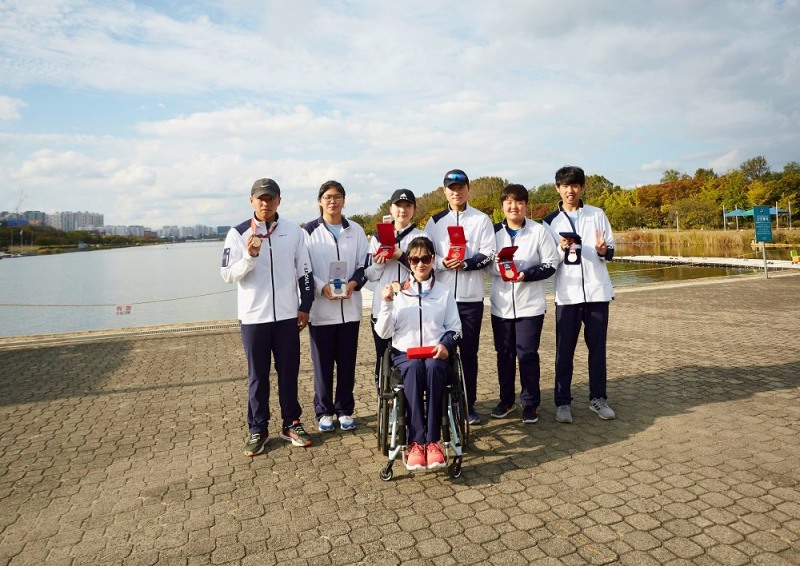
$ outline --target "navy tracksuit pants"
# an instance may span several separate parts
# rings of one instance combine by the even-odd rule
[[[515,402],[516,363],[518,358],[521,387],[520,401],[523,406],[538,407],[541,401],[540,394],[540,361],[538,352],[544,319],[544,315],[511,319],[506,319],[492,315],[491,321],[497,358],[498,379],[500,392],[499,399],[502,404],[510,405]]]
[[[447,360],[438,360],[431,358],[409,360],[404,352],[393,349],[392,354],[393,363],[400,371],[403,377],[404,391],[406,399],[406,421],[408,434],[407,439],[409,443],[414,442],[422,444],[429,442],[438,442],[441,437],[442,415],[444,394],[447,384],[449,364]],[[427,392],[428,408],[427,419],[425,413],[425,397]]]
[[[263,434],[268,432],[270,390],[269,376],[273,357],[278,380],[279,403],[281,410],[282,424],[284,428],[290,426],[294,420],[299,420],[301,415],[301,407],[298,400],[298,377],[300,361],[300,340],[297,319],[293,318],[275,322],[254,324],[240,324],[241,336],[248,364],[248,373],[249,379],[247,420],[250,433],[258,433]]]
[[[472,414],[477,397],[478,351],[484,307],[483,301],[479,302],[458,302],[457,306],[462,326],[462,336],[458,344],[467,396],[468,410]]]
[[[360,321],[329,325],[309,325],[312,359],[314,366],[314,384],[315,388],[314,407],[317,418],[326,415],[349,416],[353,414],[355,404],[354,397],[355,371]],[[337,371],[336,387],[334,391],[334,363]]]
[[[574,355],[582,324],[584,328],[584,339],[588,349],[588,360],[590,399],[607,397],[606,392],[607,373],[606,368],[606,350],[609,309],[609,302],[593,302],[571,305],[556,305],[556,349],[554,401],[556,406],[571,404],[571,387],[574,365]]]

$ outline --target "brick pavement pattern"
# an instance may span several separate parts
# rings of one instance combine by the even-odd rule
[[[602,422],[587,407],[586,349],[578,345],[572,425],[555,423],[552,396],[554,342],[553,309],[547,315],[541,348],[543,403],[538,424],[522,425],[519,412],[475,427],[460,480],[451,480],[446,472],[408,473],[398,464],[393,482],[382,482],[377,475],[384,461],[375,448],[372,343],[368,322],[362,323],[357,385],[357,430],[313,435],[315,445],[305,450],[280,441],[276,423],[265,455],[245,458],[246,365],[237,328],[32,345],[0,342],[0,564],[182,564],[369,564],[373,566],[401,564],[720,564],[800,564],[800,323],[800,276],[750,277],[621,289],[611,309],[609,344],[609,400],[619,418]],[[478,409],[487,416],[498,394],[488,314],[481,346]],[[304,332],[301,395],[308,430],[315,430],[308,334]]]

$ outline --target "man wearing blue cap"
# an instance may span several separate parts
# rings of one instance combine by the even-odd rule
[[[437,281],[450,288],[456,301],[462,325],[462,335],[458,345],[464,373],[470,424],[480,423],[480,416],[474,408],[477,397],[478,347],[483,316],[485,291],[484,286],[483,269],[492,263],[495,252],[495,241],[493,225],[488,215],[468,205],[469,180],[464,170],[454,169],[444,175],[443,190],[448,203],[448,208],[430,218],[424,229],[434,243],[436,253],[435,266]],[[463,231],[465,242],[457,244],[451,240],[451,232]],[[459,253],[453,253],[457,247]]]

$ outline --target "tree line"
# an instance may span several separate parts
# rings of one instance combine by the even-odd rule
[[[673,169],[665,170],[659,183],[625,190],[600,174],[588,175],[583,200],[587,204],[603,208],[615,230],[624,230],[632,228],[666,228],[679,226],[686,229],[718,229],[723,227],[722,210],[731,211],[737,208],[746,210],[758,205],[778,206],[800,216],[800,163],[793,161],[785,165],[782,171],[774,173],[763,155],[743,161],[740,166],[720,175],[709,169],[697,169],[693,176]],[[481,177],[470,182],[470,205],[488,214],[496,223],[503,219],[499,197],[509,180],[498,177]],[[529,190],[528,216],[539,221],[556,208],[560,198],[553,183],[545,183]],[[424,226],[430,216],[446,208],[447,203],[440,187],[417,197],[416,217],[418,226]],[[367,233],[374,233],[376,224],[389,212],[390,203],[388,199],[372,214],[356,214],[349,217],[363,226]]]
[[[20,245],[27,247],[34,246],[38,248],[51,248],[55,250],[62,248],[76,248],[80,242],[91,247],[122,247],[134,245],[150,244],[159,242],[151,239],[125,236],[98,234],[87,231],[62,231],[50,226],[42,226],[28,224],[21,226],[0,226],[0,248],[10,252],[17,251]]]

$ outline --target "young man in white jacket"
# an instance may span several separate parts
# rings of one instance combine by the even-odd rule
[[[448,209],[432,216],[426,224],[425,231],[433,242],[436,251],[435,270],[437,281],[449,287],[456,301],[462,325],[462,336],[458,346],[464,373],[470,424],[480,423],[480,417],[474,406],[477,396],[478,350],[484,307],[484,285],[483,270],[492,263],[495,251],[494,232],[492,222],[486,214],[468,205],[469,180],[465,172],[459,169],[453,169],[444,175],[443,190],[448,203]],[[448,259],[452,243],[448,231],[448,226],[462,226],[466,242],[466,247],[463,259]]]
[[[584,204],[580,197],[585,189],[585,173],[580,167],[567,166],[558,170],[555,176],[556,188],[562,198],[557,210],[545,219],[559,248],[561,262],[555,276],[556,329],[556,354],[554,399],[556,407],[556,421],[564,423],[572,422],[571,403],[571,384],[573,373],[575,348],[583,325],[585,341],[589,352],[588,359],[590,398],[589,408],[605,420],[615,419],[615,414],[606,401],[607,396],[606,385],[607,380],[606,345],[610,301],[615,297],[606,263],[614,258],[614,238],[611,226],[602,209]]]
[[[492,268],[491,319],[497,362],[499,389],[499,402],[490,415],[495,418],[504,418],[516,408],[515,400],[516,362],[518,358],[521,389],[522,423],[534,423],[538,420],[537,409],[540,404],[540,362],[538,352],[546,307],[544,280],[554,275],[559,262],[557,248],[547,228],[527,217],[528,191],[523,185],[511,184],[504,188],[500,198],[505,221],[494,225],[497,253],[506,248],[516,247],[512,259],[498,258]]]
[[[244,454],[251,457],[264,451],[268,437],[270,388],[269,377],[272,356],[277,376],[282,422],[281,438],[297,446],[308,446],[312,441],[300,422],[301,408],[298,399],[298,377],[300,361],[300,333],[307,325],[314,296],[314,281],[303,231],[298,224],[280,219],[277,210],[281,202],[280,189],[274,179],[258,179],[252,186],[250,200],[254,215],[229,231],[225,240],[221,271],[222,278],[228,283],[236,283],[238,287],[238,314],[243,344],[247,359],[249,380],[247,421],[250,434],[244,448]]]

